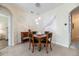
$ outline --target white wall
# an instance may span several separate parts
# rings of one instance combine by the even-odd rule
[[[69,26],[69,14],[72,10],[73,9],[79,5],[77,4],[66,4],[68,3],[64,4],[63,5],[58,7],[53,10],[53,9],[50,11],[49,11],[46,13],[42,15],[44,21],[48,21],[50,18],[54,16],[56,18],[52,19],[55,20],[54,23],[53,22],[49,28],[51,28],[53,33],[54,33],[53,39],[53,43],[54,43],[67,47],[69,47],[70,43],[70,39]],[[63,25],[66,23],[67,23],[67,26]],[[45,24],[44,22],[43,24]],[[55,28],[54,29],[54,27],[55,27]]]

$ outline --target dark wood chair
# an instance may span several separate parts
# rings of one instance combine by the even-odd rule
[[[49,33],[48,33],[44,35],[47,35],[42,38],[43,37],[39,37],[35,39],[34,35],[32,33],[32,52],[34,52],[35,43],[36,44],[38,44],[39,51],[41,51],[41,48],[43,44],[44,44],[46,48],[46,52],[48,53],[48,47],[49,39],[48,41],[49,35]],[[44,40],[44,41],[43,42],[43,40]]]
[[[38,41],[36,38],[32,39],[33,38],[33,34],[36,34],[37,32],[38,31],[33,31],[29,30],[29,51],[31,47],[31,44],[34,51],[34,46]],[[32,52],[34,52],[33,50]]]
[[[51,46],[52,38],[53,35],[51,31],[48,36],[49,40],[50,48],[52,51],[52,44]]]
[[[29,34],[29,51],[31,47],[32,36],[32,33],[30,29],[28,30]]]
[[[46,51],[48,54],[48,45],[50,45],[50,50],[52,50],[51,42],[52,40],[52,33],[50,32],[45,32],[46,35],[48,35],[44,38],[42,38],[41,44],[44,44],[44,47],[46,47]]]
[[[35,39],[34,34],[32,34],[32,52],[33,54],[35,45],[38,45],[39,43],[38,38],[36,38]]]

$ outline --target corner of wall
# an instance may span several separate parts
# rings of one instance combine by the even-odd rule
[[[64,47],[69,48],[69,45],[67,44],[59,43],[61,42],[52,41],[53,45],[54,44],[60,45]]]

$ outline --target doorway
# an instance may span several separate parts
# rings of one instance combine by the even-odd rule
[[[10,47],[14,46],[13,33],[12,28],[13,30],[12,21],[12,14],[10,10],[6,7],[2,5],[0,5],[0,15],[4,17],[2,18],[7,18],[5,19],[7,23],[6,25],[8,26],[3,28],[6,28],[4,32],[2,29],[1,32],[3,31],[5,34],[6,35],[1,35],[5,40],[6,38],[7,44],[6,42],[6,47]],[[0,26],[3,27],[3,25]],[[1,24],[1,23],[0,22],[0,24]]]
[[[72,37],[71,42],[71,47],[74,48],[79,48],[79,7],[75,8],[71,13],[71,28],[72,26],[71,31],[71,39]]]
[[[8,46],[8,17],[7,16],[0,13],[0,50]]]

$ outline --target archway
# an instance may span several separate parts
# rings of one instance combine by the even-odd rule
[[[2,5],[0,5],[0,14],[1,14],[7,17],[8,19],[8,32],[7,30],[8,36],[8,45],[9,47],[13,45],[12,42],[12,14],[9,9]]]
[[[70,22],[70,26],[71,32],[70,33],[71,37],[70,46],[72,48],[79,48],[79,43],[78,45],[79,41],[79,29],[78,31],[79,25],[79,18],[78,20],[79,16],[79,6],[77,6],[77,7],[73,9],[70,13],[70,19],[69,17]]]

